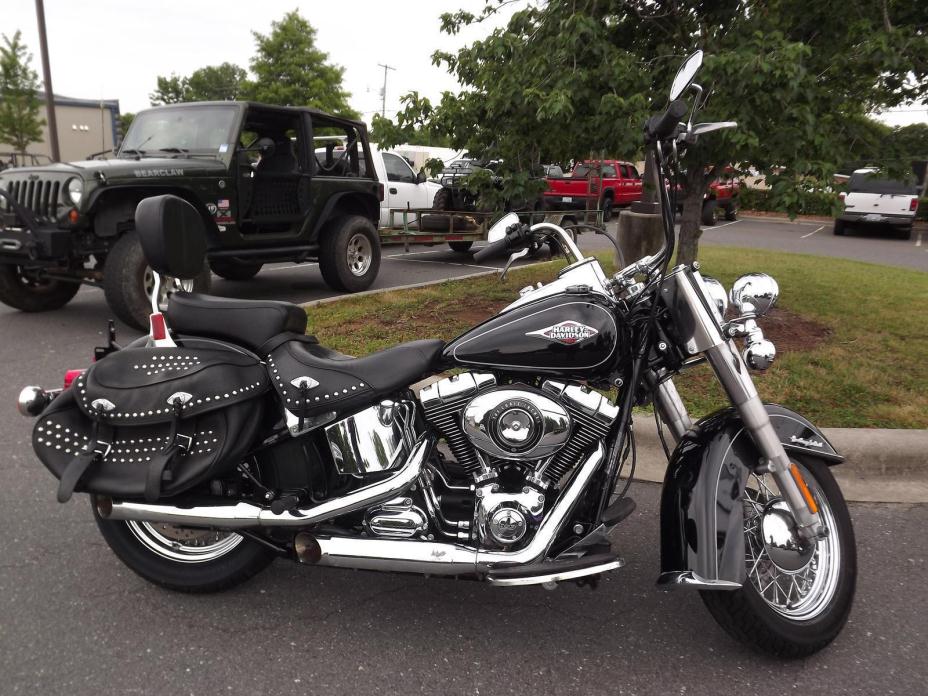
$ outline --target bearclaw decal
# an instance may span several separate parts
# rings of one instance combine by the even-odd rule
[[[564,345],[573,345],[581,342],[600,333],[594,328],[575,321],[564,321],[540,330],[529,332],[524,335],[529,336],[537,336],[549,340],[555,341]]]

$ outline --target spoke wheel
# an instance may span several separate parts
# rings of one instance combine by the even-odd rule
[[[807,471],[801,470],[818,506],[822,521],[829,533],[827,537],[817,542],[805,542],[798,535],[787,505],[770,475],[752,475],[749,481],[744,502],[746,564],[749,580],[761,598],[775,611],[785,617],[800,621],[813,619],[826,609],[833,598],[838,584],[838,573],[841,558],[840,543],[831,506]]]
[[[206,563],[225,556],[243,541],[243,537],[236,533],[145,522],[130,521],[126,523],[133,535],[148,549],[160,557],[177,562],[186,563]]]

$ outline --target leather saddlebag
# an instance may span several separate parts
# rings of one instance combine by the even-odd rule
[[[177,494],[234,468],[257,436],[269,383],[265,366],[252,355],[224,348],[144,348],[121,349],[92,365],[41,414],[33,433],[33,446],[40,459],[60,481],[58,500],[64,503],[74,490],[129,498],[144,498],[150,502]]]

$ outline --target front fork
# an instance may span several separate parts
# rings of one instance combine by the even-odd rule
[[[731,402],[735,406],[762,456],[754,471],[772,474],[796,521],[799,534],[807,540],[822,538],[826,533],[813,502],[808,502],[795,477],[797,474],[771,422],[766,409],[758,394],[746,364],[733,341],[725,339],[717,321],[702,298],[700,290],[701,278],[696,272],[680,267],[668,280],[662,289],[664,299],[679,325],[690,327],[686,339],[686,349],[691,354],[699,352],[705,354]],[[673,383],[668,379],[661,381],[653,374],[648,376],[652,387],[655,406],[676,442],[693,424]]]

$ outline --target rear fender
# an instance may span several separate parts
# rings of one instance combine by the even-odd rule
[[[682,584],[714,589],[736,589],[745,579],[742,496],[749,473],[761,461],[761,456],[735,408],[726,408],[706,417],[686,433],[672,455],[664,481],[661,500],[661,573],[658,583],[664,585]],[[767,403],[766,408],[776,431],[787,452],[820,459],[830,466],[844,460],[819,430],[799,414],[777,405]]]

